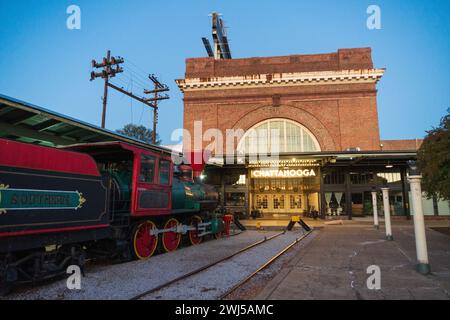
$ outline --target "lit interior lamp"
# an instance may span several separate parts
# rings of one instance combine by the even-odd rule
[[[385,167],[389,169],[394,167],[392,166],[394,165],[391,165],[388,161],[388,163]]]

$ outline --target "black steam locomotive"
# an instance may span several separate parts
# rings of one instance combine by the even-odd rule
[[[83,266],[87,257],[107,256],[123,260],[146,259],[158,251],[168,252],[176,250],[183,239],[192,244],[198,244],[207,236],[220,237],[224,227],[222,216],[215,213],[218,203],[218,195],[213,187],[202,183],[200,179],[193,177],[192,167],[188,165],[174,165],[168,150],[154,146],[144,148],[121,142],[80,144],[58,149],[0,139],[0,286],[5,292],[13,283],[39,280],[63,273],[69,265]]]

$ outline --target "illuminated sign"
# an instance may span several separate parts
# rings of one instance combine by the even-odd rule
[[[252,170],[250,175],[254,178],[293,178],[314,177],[316,176],[314,169],[264,169],[260,170]]]
[[[315,167],[320,166],[320,162],[314,159],[299,159],[293,158],[292,159],[288,159],[266,160],[250,160],[248,164],[248,167],[252,168],[263,167]]]

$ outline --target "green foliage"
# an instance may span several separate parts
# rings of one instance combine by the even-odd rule
[[[418,151],[418,165],[422,172],[423,177],[422,184],[424,190],[430,198],[436,195],[446,200],[450,200],[450,176],[449,172],[450,168],[450,107],[445,115],[441,120],[439,127],[433,129],[428,131],[422,145]]]
[[[122,129],[116,130],[118,133],[126,136],[140,140],[147,143],[153,143],[153,141],[152,137],[153,131],[141,125],[139,126],[132,124],[126,124]],[[156,143],[158,146],[161,142],[157,133],[156,138]]]

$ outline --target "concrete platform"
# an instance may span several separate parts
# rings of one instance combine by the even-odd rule
[[[288,219],[245,219],[247,220],[239,220],[247,229],[252,230],[260,228],[264,230],[282,230],[288,225],[289,221]],[[356,217],[350,220],[343,216],[342,221],[343,225],[360,225],[373,226],[373,217]],[[320,219],[302,218],[309,226],[318,228],[326,226],[328,222],[339,220],[342,218],[336,218],[326,220]],[[443,219],[428,217],[425,224],[429,227],[443,227],[450,226],[450,219]],[[395,217],[397,218],[392,220],[395,225],[412,225],[412,217],[409,221],[404,217]],[[379,221],[380,226],[384,226],[384,219],[380,216]],[[295,228],[299,227],[297,223]]]
[[[281,220],[281,219],[277,220],[273,219],[251,219],[247,220],[239,220],[247,229],[252,230],[258,229],[269,230],[284,230],[288,225],[290,220],[285,219]],[[321,227],[325,225],[325,220],[303,219],[302,220],[306,222],[309,226],[314,227]],[[299,224],[295,224],[294,228],[299,228]]]
[[[432,274],[425,276],[418,273],[415,269],[416,257],[413,225],[411,221],[399,223],[395,222],[393,226],[394,241],[386,241],[384,235],[384,229],[376,230],[369,225],[355,223],[339,226],[323,226],[317,237],[313,240],[283,268],[277,276],[271,280],[255,298],[260,299],[446,299],[450,299],[450,236],[443,233],[432,230],[427,221],[427,240]],[[369,276],[366,268],[371,265],[378,265],[381,270],[381,290],[369,290],[366,283]]]

